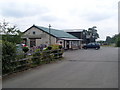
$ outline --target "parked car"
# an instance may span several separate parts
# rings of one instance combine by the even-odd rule
[[[28,46],[24,44],[16,44],[16,48],[17,52],[23,52],[23,47],[24,47]]]
[[[89,48],[93,48],[97,50],[100,49],[100,44],[96,43],[90,43],[83,45],[82,48],[85,49]]]

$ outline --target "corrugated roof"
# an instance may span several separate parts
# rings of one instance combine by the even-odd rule
[[[62,30],[59,30],[50,28],[50,34],[56,37],[61,38],[65,38],[78,39],[78,38],[72,35],[67,33]],[[35,27],[37,27],[39,29],[43,30],[45,32],[49,33],[49,28],[38,26],[35,25]]]

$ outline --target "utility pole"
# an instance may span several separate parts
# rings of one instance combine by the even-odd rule
[[[49,23],[49,45],[51,45],[51,30],[50,29],[51,25]]]

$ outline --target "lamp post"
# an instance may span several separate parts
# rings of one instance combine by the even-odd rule
[[[50,29],[51,25],[49,23],[49,45],[51,45],[51,30]]]

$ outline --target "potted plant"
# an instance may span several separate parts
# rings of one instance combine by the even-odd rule
[[[62,49],[62,45],[59,45],[59,49]]]
[[[22,49],[24,52],[25,53],[29,51],[29,48],[26,46],[25,45]]]
[[[50,46],[47,47],[49,51],[50,50],[53,48]]]

